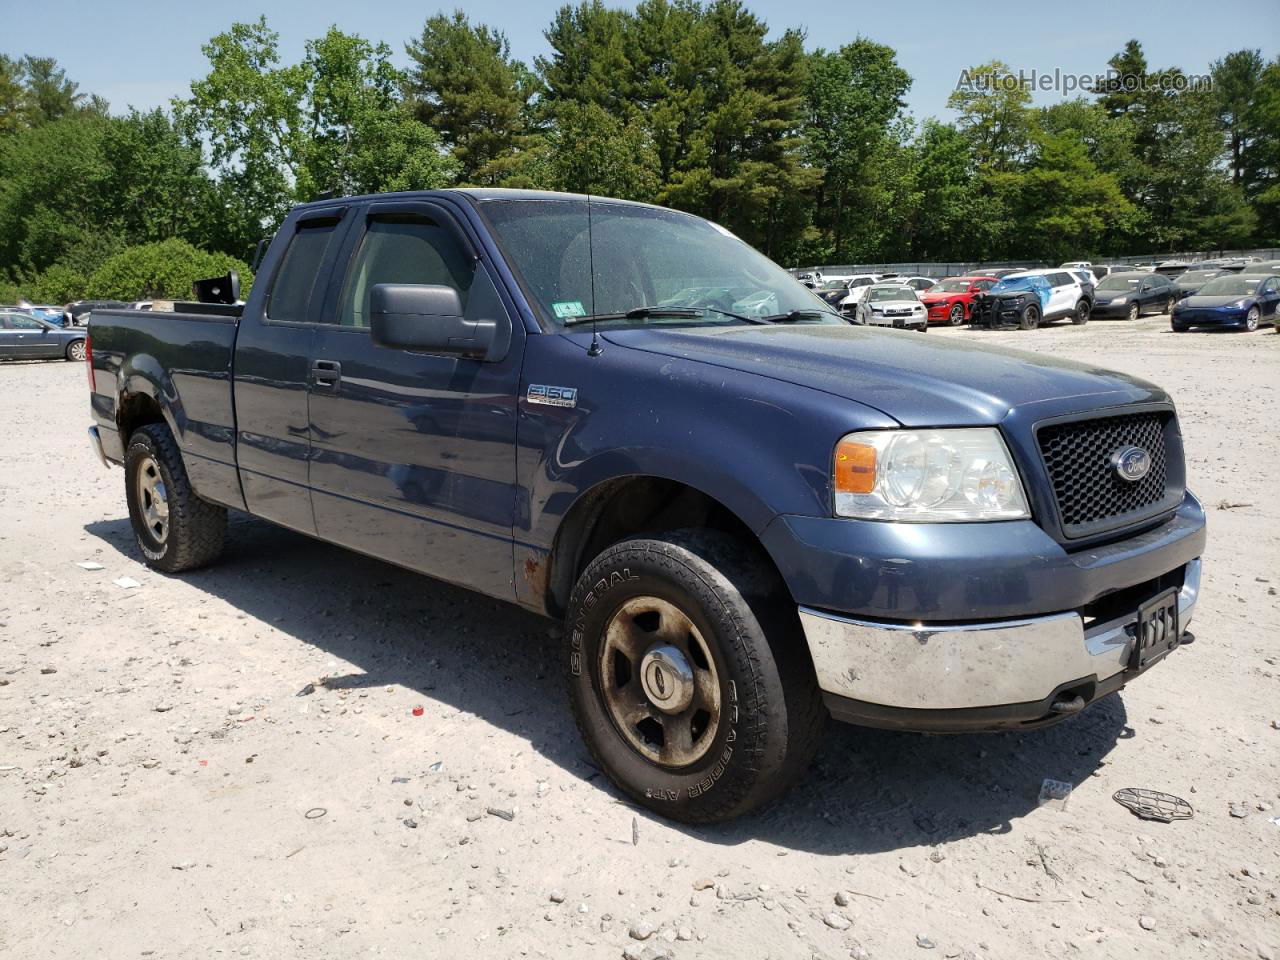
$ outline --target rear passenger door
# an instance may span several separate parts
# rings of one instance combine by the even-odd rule
[[[234,373],[238,466],[247,508],[254,514],[307,534],[317,533],[308,484],[311,438],[308,404],[311,353],[316,320],[346,225],[345,207],[312,210],[284,224],[264,262],[259,281],[270,285],[260,310],[246,310],[237,334]]]
[[[1077,293],[1077,285],[1072,275],[1064,271],[1049,273],[1046,277],[1052,288],[1050,303],[1046,312],[1052,316],[1061,316],[1074,310]]]
[[[344,242],[340,269],[334,271],[313,346],[310,397],[311,452],[310,483],[319,537],[496,596],[514,598],[512,539],[515,504],[516,400],[525,330],[509,313],[485,259],[477,256],[463,224],[444,204],[421,201],[378,201],[361,207]],[[497,321],[511,336],[505,355],[493,361],[423,353],[375,345],[370,336],[370,293],[380,283],[443,284],[457,289],[467,317]]]

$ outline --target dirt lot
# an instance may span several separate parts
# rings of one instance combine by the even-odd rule
[[[549,623],[520,611],[246,518],[237,518],[221,565],[174,579],[148,572],[132,545],[119,471],[100,467],[83,436],[88,416],[83,368],[69,363],[0,363],[0,576],[0,955],[19,957],[440,957],[673,958],[946,957],[1280,957],[1280,444],[1276,444],[1280,335],[1171,334],[1164,319],[1002,333],[937,330],[928,335],[1005,343],[1117,367],[1164,384],[1179,402],[1192,484],[1209,509],[1210,540],[1195,642],[1129,689],[1050,731],[993,736],[921,737],[831,725],[817,764],[779,806],[721,829],[683,829],[630,807],[586,760],[565,705]],[[1195,818],[1171,824],[1141,822],[1111,799],[1129,785],[1166,790],[1192,802]],[[1075,784],[1065,809],[1036,806],[1045,777]]]

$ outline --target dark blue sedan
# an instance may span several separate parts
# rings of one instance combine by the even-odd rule
[[[1207,281],[1196,294],[1185,298],[1174,307],[1171,314],[1171,327],[1174,332],[1183,332],[1193,327],[1220,327],[1254,332],[1263,321],[1275,322],[1280,301],[1280,276],[1245,274],[1223,276]]]
[[[60,328],[23,311],[0,309],[0,359],[49,359],[84,360],[86,353],[86,330],[82,328]]]

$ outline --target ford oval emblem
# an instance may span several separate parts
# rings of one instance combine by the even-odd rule
[[[1119,449],[1112,454],[1111,461],[1118,476],[1123,480],[1129,482],[1137,482],[1147,475],[1151,467],[1151,457],[1147,450],[1136,446],[1128,446]]]

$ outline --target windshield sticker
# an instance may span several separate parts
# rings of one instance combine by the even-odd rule
[[[552,307],[557,318],[562,320],[577,317],[586,316],[586,311],[583,305],[580,301],[560,301],[552,303]]]

